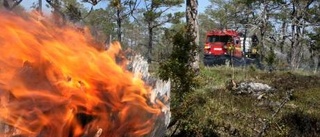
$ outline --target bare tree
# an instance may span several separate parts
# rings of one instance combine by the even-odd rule
[[[306,23],[307,9],[309,9],[311,4],[316,0],[299,1],[295,0],[293,0],[291,3],[291,16],[290,14],[291,20],[291,37],[290,41],[291,41],[290,49],[288,59],[289,62],[291,67],[295,69],[296,68],[298,68],[301,60],[302,55],[301,55],[303,50],[302,47],[302,42],[305,35]]]

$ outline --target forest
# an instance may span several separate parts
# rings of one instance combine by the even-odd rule
[[[199,33],[197,38],[199,42],[197,51],[202,55],[206,32],[215,29],[233,29],[245,34],[248,37],[254,34],[258,36],[260,42],[259,46],[262,58],[266,62],[284,69],[303,69],[311,71],[318,71],[319,63],[319,38],[317,37],[319,33],[319,2],[315,0],[298,1],[282,0],[266,0],[262,1],[242,0],[210,0],[203,12],[198,14],[197,20]],[[66,21],[83,26],[89,26],[92,33],[98,41],[111,41],[115,40],[120,41],[124,49],[132,49],[142,54],[147,58],[150,64],[152,60],[155,64],[172,52],[172,46],[167,40],[172,30],[177,30],[181,29],[186,25],[185,14],[185,4],[183,0],[175,0],[165,1],[157,0],[153,1],[129,0],[112,0],[108,1],[100,0],[85,0],[81,1],[73,0],[57,0],[35,1],[31,7],[24,7],[18,4],[23,0],[2,0],[2,7],[19,12],[27,10],[41,10],[47,14],[55,13]]]

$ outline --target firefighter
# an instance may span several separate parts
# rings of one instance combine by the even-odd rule
[[[234,40],[230,39],[229,40],[227,43],[227,50],[229,57],[230,58],[226,60],[226,65],[229,66],[230,65],[232,61],[232,57],[234,54],[235,48],[235,44],[234,46],[233,41]]]
[[[234,46],[233,42],[231,38],[227,44],[227,49],[230,56],[233,56],[234,50],[235,52],[235,44]]]
[[[258,50],[258,46],[257,48],[259,41],[259,40],[256,34],[254,34],[253,36],[252,34],[251,40],[252,40],[251,55],[250,57],[253,58],[257,58]]]

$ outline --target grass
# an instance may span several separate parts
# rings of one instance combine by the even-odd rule
[[[285,72],[280,71],[269,73],[258,70],[252,67],[246,68],[214,67],[202,67],[199,79],[201,86],[188,96],[188,101],[190,114],[184,119],[187,124],[186,128],[195,136],[256,136],[262,128],[265,120],[271,120],[270,126],[265,132],[264,136],[288,136],[293,133],[303,136],[314,135],[320,135],[320,131],[319,125],[311,123],[320,123],[320,77],[312,75],[305,75],[305,73]],[[253,81],[268,84],[277,90],[274,93],[266,95],[264,99],[259,100],[249,95],[235,95],[226,88],[227,82],[233,78],[236,82],[245,81]],[[279,107],[285,96],[286,90],[293,90],[293,94],[291,99],[274,118],[271,117]],[[297,131],[299,124],[299,117],[302,121],[306,119],[310,121],[311,130],[301,131]],[[292,121],[286,122],[283,121]]]

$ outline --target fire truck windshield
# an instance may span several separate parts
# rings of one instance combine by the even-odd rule
[[[229,36],[207,36],[207,42],[222,42],[226,43],[233,37]]]

